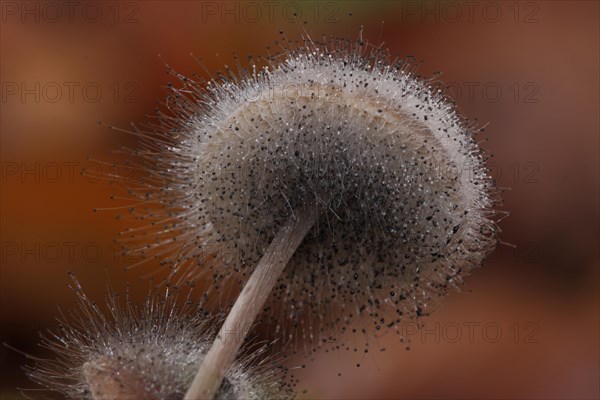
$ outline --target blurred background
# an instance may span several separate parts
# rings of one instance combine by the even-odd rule
[[[300,398],[529,398],[594,399],[599,395],[599,3],[594,1],[469,2],[399,1],[310,1],[284,2],[192,1],[86,2],[2,1],[1,6],[1,244],[0,315],[1,341],[30,354],[45,355],[37,346],[38,331],[55,327],[58,310],[75,306],[66,271],[74,271],[91,298],[102,300],[107,273],[116,289],[136,280],[142,271],[122,271],[132,260],[120,255],[113,240],[129,223],[115,218],[119,211],[93,212],[94,208],[115,207],[109,197],[120,189],[99,177],[113,172],[114,150],[122,146],[136,147],[136,137],[105,128],[98,121],[123,127],[146,120],[173,77],[166,73],[165,63],[187,76],[202,68],[189,53],[195,54],[212,72],[233,61],[232,53],[262,55],[283,30],[288,38],[299,38],[304,32],[356,38],[362,24],[364,37],[375,44],[384,42],[393,55],[413,55],[424,62],[419,69],[425,77],[438,70],[462,113],[487,125],[484,147],[493,155],[489,164],[499,186],[507,188],[502,208],[512,214],[501,222],[503,244],[490,256],[488,262],[467,279],[464,292],[451,294],[434,314],[419,321],[423,329],[407,324],[405,334],[410,340],[410,350],[392,334],[379,339],[386,351],[359,355],[343,351],[317,354],[305,369],[296,370]],[[17,352],[0,347],[2,399],[22,398],[16,387],[33,387],[20,368],[27,360]],[[147,285],[140,285],[140,293],[145,295]]]

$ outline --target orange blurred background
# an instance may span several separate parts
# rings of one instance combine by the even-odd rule
[[[1,244],[0,321],[2,341],[31,354],[45,354],[36,347],[38,331],[54,327],[58,310],[75,306],[66,271],[74,271],[91,298],[102,299],[107,267],[113,286],[122,288],[125,281],[136,281],[142,270],[122,271],[132,261],[119,255],[112,241],[129,222],[115,219],[115,212],[93,212],[93,208],[112,207],[111,195],[120,192],[118,186],[97,178],[110,171],[117,147],[137,145],[134,137],[98,126],[98,120],[122,127],[145,120],[173,77],[167,74],[164,62],[187,76],[201,68],[190,54],[201,58],[211,72],[233,61],[232,53],[262,55],[283,29],[288,38],[299,38],[306,29],[313,36],[324,34],[356,38],[362,24],[366,40],[385,43],[394,55],[413,55],[424,62],[419,70],[426,76],[438,70],[463,114],[487,124],[485,149],[493,154],[490,165],[499,186],[506,187],[503,209],[512,214],[501,223],[503,241],[518,246],[501,245],[484,266],[467,279],[464,292],[452,294],[432,316],[422,319],[423,330],[407,325],[410,351],[393,334],[380,339],[385,351],[359,355],[344,351],[319,354],[306,368],[294,372],[300,380],[300,398],[599,398],[599,308],[599,3],[594,1],[486,2],[348,1],[261,2],[213,1],[84,2],[2,1],[1,6]],[[2,398],[22,398],[15,387],[32,387],[19,368],[26,361],[20,353],[1,347]]]

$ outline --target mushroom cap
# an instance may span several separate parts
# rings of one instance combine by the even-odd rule
[[[322,43],[311,41],[286,47],[282,54],[269,59],[261,70],[254,65],[228,74],[200,88],[186,80],[171,98],[180,114],[180,122],[169,134],[178,136],[171,146],[162,146],[162,156],[153,159],[155,175],[165,182],[156,198],[175,220],[155,231],[158,246],[178,244],[171,257],[172,265],[193,275],[209,269],[217,286],[230,276],[248,277],[281,226],[305,207],[317,207],[319,219],[289,262],[266,307],[263,320],[285,330],[289,322],[305,336],[324,334],[366,316],[368,329],[397,324],[402,317],[420,315],[451,287],[456,287],[466,273],[480,264],[495,244],[494,191],[482,153],[474,139],[475,129],[456,112],[454,105],[433,87],[435,82],[418,78],[410,61],[392,60],[387,52],[364,43],[332,39]],[[166,231],[175,239],[169,243],[159,238]],[[198,262],[205,253],[211,253],[210,262]],[[159,213],[151,215],[156,219],[165,217]]]
[[[200,304],[191,300],[192,291],[188,290],[186,296],[179,296],[180,290],[171,288],[163,292],[154,291],[139,308],[129,302],[120,300],[117,294],[109,294],[105,312],[84,294],[78,282],[74,279],[79,308],[61,322],[60,330],[42,336],[41,346],[53,351],[55,358],[47,359],[34,358],[36,364],[25,367],[30,379],[67,399],[124,399],[177,400],[183,398],[199,365],[206,354],[214,338],[215,328],[221,322],[219,317],[210,317]],[[293,398],[292,384],[287,382],[286,370],[271,359],[262,357],[267,348],[256,346],[249,348],[231,365],[215,399],[286,399]]]

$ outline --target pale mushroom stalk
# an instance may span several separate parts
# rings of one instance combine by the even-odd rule
[[[227,317],[209,351],[203,360],[190,388],[186,394],[185,400],[212,399],[220,388],[221,383],[251,327],[264,305],[279,277],[294,253],[316,221],[317,217],[317,207],[308,207],[302,212],[294,216],[282,228],[273,240],[244,287]]]

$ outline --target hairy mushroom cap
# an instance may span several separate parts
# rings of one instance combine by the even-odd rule
[[[292,339],[298,333],[318,342],[334,328],[357,323],[372,331],[398,323],[402,317],[420,315],[483,260],[495,244],[493,186],[485,165],[485,158],[474,140],[475,130],[433,86],[433,82],[419,79],[409,61],[390,58],[388,52],[361,42],[330,39],[320,43],[308,40],[300,44],[287,44],[281,54],[268,59],[264,67],[241,67],[205,84],[182,78],[184,87],[174,90],[167,103],[174,115],[162,116],[159,128],[145,134],[148,151],[139,153],[152,173],[143,190],[135,192],[146,201],[161,204],[143,215],[152,222],[144,234],[142,250],[159,251],[172,267],[192,276],[210,271],[216,285],[231,276],[247,277],[281,226],[303,208],[317,207],[319,219],[290,261],[271,296],[263,316]]]
[[[136,307],[127,300],[123,303],[116,294],[109,294],[107,301],[107,312],[102,312],[97,304],[85,296],[78,283],[74,279],[79,309],[63,320],[59,330],[43,336],[41,345],[54,353],[55,358],[47,359],[33,358],[36,364],[25,367],[31,379],[51,391],[69,399],[114,400],[132,399],[163,400],[175,400],[182,399],[191,382],[198,365],[205,355],[214,339],[214,330],[219,321],[207,315],[200,305],[190,300],[191,289],[185,299],[178,298],[178,289],[167,290],[166,294],[152,293],[141,308]],[[288,382],[285,369],[261,356],[265,349],[257,346],[244,352],[230,368],[216,396],[216,400],[277,399],[289,399],[293,397],[293,385]]]

